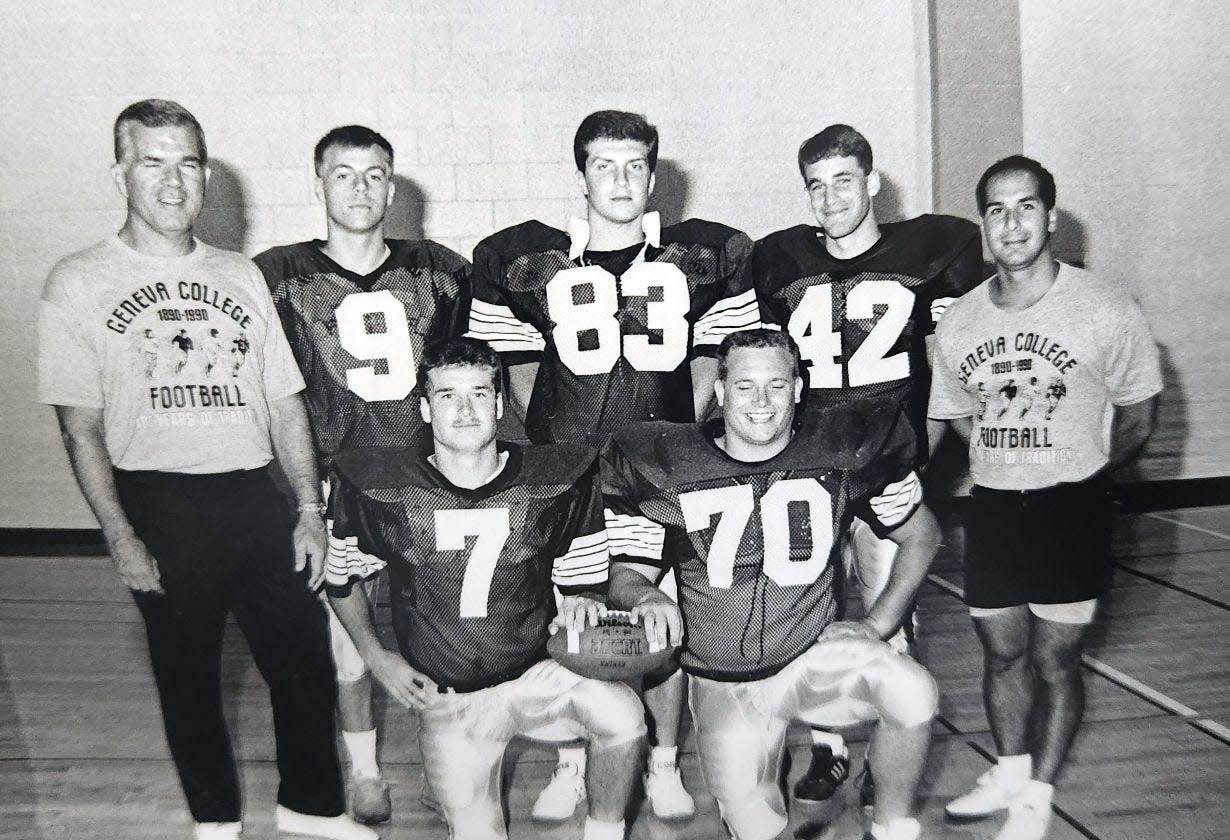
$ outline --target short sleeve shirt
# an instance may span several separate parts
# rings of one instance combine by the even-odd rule
[[[1035,489],[1085,479],[1107,463],[1109,452],[1109,426],[1113,406],[1138,403],[1162,391],[1159,352],[1142,313],[1130,295],[1119,285],[1062,263],[1054,284],[1041,299],[1024,311],[1006,311],[993,304],[987,282],[953,303],[937,328],[937,351],[928,414],[937,420],[971,416],[973,423],[969,452],[972,478],[979,485],[1000,489]]]
[[[192,252],[179,258],[140,254],[114,237],[68,257],[55,266],[45,286],[38,318],[38,400],[48,404],[103,409],[106,449],[115,468],[195,473],[213,473],[260,467],[274,458],[269,428],[269,403],[303,390],[304,384],[276,315],[265,282],[254,264],[242,256],[197,241]]]

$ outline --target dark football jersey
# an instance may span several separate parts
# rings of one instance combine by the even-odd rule
[[[764,322],[786,327],[801,349],[808,389],[804,407],[809,410],[863,398],[886,396],[908,401],[915,428],[923,428],[929,378],[925,342],[948,303],[980,283],[984,275],[978,226],[966,220],[944,215],[924,215],[914,219],[880,225],[881,237],[871,249],[850,260],[837,259],[828,254],[821,229],[804,224],[772,234],[755,244],[752,272]]]
[[[864,520],[883,536],[909,518],[921,500],[921,488],[912,468],[916,438],[899,405],[891,401],[861,401],[804,416],[785,451],[762,462],[743,462],[730,457],[713,442],[721,425],[644,423],[617,433],[604,452],[602,469],[611,553],[617,559],[676,567],[686,634],[680,664],[690,673],[721,680],[756,680],[774,674],[806,650],[837,616],[840,602],[841,542],[854,515]]]
[[[419,405],[418,363],[425,345],[464,333],[470,300],[470,266],[462,257],[431,241],[387,240],[391,254],[381,266],[364,277],[347,270],[320,251],[324,243],[316,241],[272,248],[254,258],[269,284],[283,327],[303,374],[315,445],[322,470],[327,469],[340,449],[356,446],[393,446],[406,444],[422,424]]]
[[[351,449],[338,454],[331,478],[329,509],[332,522],[327,580],[335,594],[369,574],[371,557],[384,558],[389,575],[393,625],[401,652],[410,664],[442,685],[465,689],[484,687],[515,678],[546,655],[547,626],[556,613],[553,584],[566,594],[605,593],[609,561],[595,451],[579,447],[499,445],[508,458],[500,472],[487,484],[474,490],[457,488],[426,460],[426,450],[417,444],[409,449]]]
[[[611,252],[609,259],[589,252],[564,232],[533,221],[502,231],[479,243],[475,250],[475,294],[469,335],[489,341],[512,364],[537,361],[541,364],[526,418],[527,435],[535,442],[574,442],[597,446],[629,423],[645,419],[692,420],[694,414],[690,362],[696,355],[713,355],[725,334],[758,325],[759,318],[749,272],[750,239],[730,227],[699,220],[690,220],[649,235],[644,252],[628,262],[619,260],[623,252]]]

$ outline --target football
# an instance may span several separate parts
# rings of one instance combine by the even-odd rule
[[[585,677],[603,680],[616,681],[641,676],[665,667],[678,651],[673,647],[651,647],[643,625],[631,623],[629,612],[609,611],[596,626],[588,625],[579,633],[561,629],[548,639],[548,651],[551,657],[570,670]]]

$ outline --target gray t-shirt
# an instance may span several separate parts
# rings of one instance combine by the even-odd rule
[[[973,428],[969,449],[972,479],[979,485],[1000,489],[1035,489],[1085,479],[1108,462],[1111,406],[1137,403],[1162,391],[1158,350],[1138,305],[1120,285],[1098,278],[1084,270],[1061,264],[1056,281],[1041,299],[1024,311],[1003,311],[990,300],[990,282],[984,283],[952,304],[937,328],[932,387],[928,415],[938,420],[972,416]]]
[[[141,254],[114,237],[61,260],[50,274],[40,303],[38,329],[38,400],[48,404],[103,409],[106,446],[113,466],[124,469],[196,473],[214,473],[259,467],[272,461],[269,403],[303,390],[304,384],[259,269],[247,258],[198,242],[192,252],[182,257],[159,257]]]

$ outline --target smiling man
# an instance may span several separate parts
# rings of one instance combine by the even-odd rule
[[[820,409],[861,398],[882,396],[901,402],[922,441],[927,435],[925,417],[928,368],[926,343],[947,304],[982,281],[982,261],[976,226],[966,220],[934,214],[887,224],[877,218],[875,200],[883,184],[867,139],[852,127],[836,123],[803,142],[796,156],[811,211],[818,226],[800,225],[772,234],[756,244],[752,271],[764,321],[785,327],[800,345],[807,379],[803,402],[805,410]],[[891,542],[878,539],[867,525],[855,520],[846,558],[860,582],[864,607],[870,608],[886,585],[896,549]],[[795,795],[808,800],[826,800],[848,776],[849,761],[844,740],[816,730],[811,767],[795,786]],[[912,621],[892,642],[902,651],[907,650]],[[871,798],[870,773],[864,776],[863,797]],[[919,447],[920,467],[928,449]]]
[[[950,423],[968,445],[973,486],[965,529],[965,596],[984,654],[984,700],[999,759],[970,792],[950,802],[945,810],[953,821],[978,820],[1007,809],[1008,817],[996,840],[1038,840],[1047,834],[1054,783],[1085,708],[1081,656],[1099,598],[1108,591],[1111,577],[1111,513],[1107,475],[1137,453],[1152,430],[1157,396],[1162,386],[1158,351],[1139,307],[1122,286],[1055,260],[1050,242],[1057,223],[1054,176],[1035,160],[1019,155],[998,161],[984,173],[975,190],[985,238],[996,265],[996,275],[953,305],[938,329],[929,416]],[[1006,396],[999,412],[984,410],[987,393]]]
[[[758,325],[758,313],[747,270],[751,244],[746,235],[723,225],[695,219],[662,229],[657,212],[647,212],[658,156],[658,131],[640,115],[621,111],[598,111],[583,119],[573,142],[577,186],[586,198],[586,219],[572,219],[566,233],[532,220],[490,236],[475,248],[474,298],[469,335],[488,340],[509,364],[512,402],[525,421],[528,438],[537,443],[568,442],[600,447],[611,434],[633,422],[650,419],[689,421],[702,415],[712,399],[716,345],[730,332]],[[694,813],[694,803],[680,781],[676,759],[677,733],[682,712],[682,680],[676,675],[646,690],[646,704],[655,722],[656,745],[651,755],[645,790],[656,816],[685,819]],[[536,802],[534,814],[539,819],[566,819],[585,796],[583,751],[564,751],[553,780]]]
[[[386,138],[366,126],[348,125],[332,129],[315,145],[315,196],[323,204],[327,238],[273,248],[254,258],[270,287],[276,307],[307,384],[307,399],[319,468],[325,475],[340,452],[348,448],[406,445],[422,425],[417,403],[421,390],[416,367],[426,344],[459,335],[465,329],[470,297],[470,265],[463,258],[435,242],[385,239],[385,217],[394,197],[394,149]],[[351,765],[351,809],[358,820],[375,824],[391,818],[389,786],[380,778],[370,676],[348,635],[330,612],[330,627],[339,688],[339,716]],[[370,595],[377,580],[377,560],[356,555],[350,559],[366,567],[330,570],[336,576],[365,575]]]
[[[640,423],[616,434],[603,454],[603,480],[613,558],[610,593],[613,604],[634,611],[657,641],[683,644],[680,663],[687,674],[702,773],[735,840],[770,840],[788,824],[781,779],[785,732],[792,721],[837,727],[878,720],[870,749],[882,771],[870,837],[876,840],[916,840],[921,828],[912,815],[912,798],[924,764],[937,697],[935,684],[925,669],[884,642],[898,628],[937,548],[938,528],[924,505],[914,465],[915,437],[899,406],[890,400],[866,400],[811,413],[796,425],[795,408],[803,389],[797,345],[784,331],[760,329],[732,333],[720,345],[715,390],[723,417],[708,424]],[[901,549],[884,592],[862,621],[839,621],[843,542],[856,515]],[[678,607],[651,583],[663,567],[677,569],[680,582]]]
[[[346,817],[333,716],[335,693],[323,608],[311,590],[320,585],[327,548],[320,491],[301,391],[304,385],[261,276],[247,258],[208,246],[192,235],[209,179],[204,134],[195,117],[175,101],[145,100],[127,107],[115,121],[115,183],[128,208],[119,234],[59,262],[47,281],[39,316],[39,399],[55,406],[75,476],[101,527],[119,577],[131,591],[145,625],[167,740],[200,840],[232,840],[241,834],[240,783],[224,716],[221,678],[223,631],[228,614],[234,614],[271,693],[280,780],[276,818],[279,831],[338,840],[375,840],[376,834]],[[189,353],[194,338],[208,347],[225,339],[251,349],[261,363],[236,366],[220,385],[205,354]],[[275,455],[298,504],[293,514],[271,479],[269,465]],[[159,364],[157,341],[178,347],[169,364]]]

